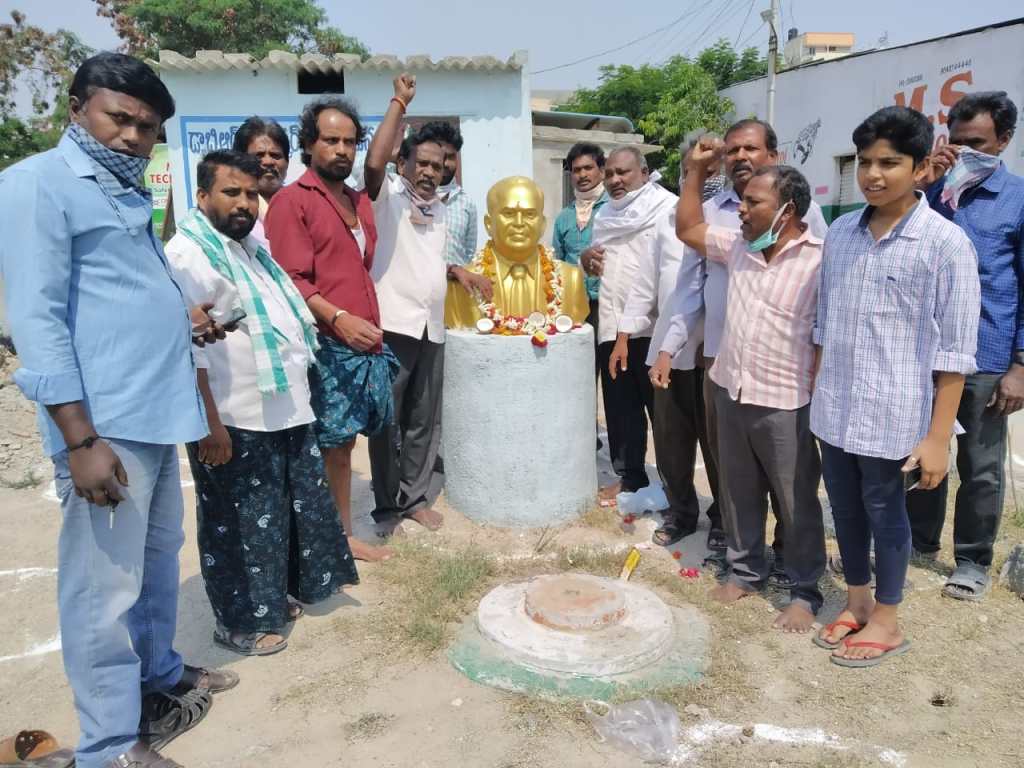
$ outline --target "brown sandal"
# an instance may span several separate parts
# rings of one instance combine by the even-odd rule
[[[0,766],[31,766],[35,768],[67,768],[74,764],[74,755],[72,750],[59,748],[57,740],[47,732],[39,730],[23,730],[16,735],[0,741]]]

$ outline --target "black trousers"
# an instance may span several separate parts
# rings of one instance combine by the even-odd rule
[[[429,341],[425,335],[420,339],[385,331],[384,340],[399,360],[401,368],[392,385],[394,404],[394,422],[368,441],[375,505],[372,517],[379,522],[398,515],[407,516],[429,505],[440,446],[440,413],[442,401],[444,345]]]
[[[599,343],[598,352],[604,409],[608,430],[609,449],[614,471],[620,476],[623,492],[633,492],[649,485],[645,461],[647,445],[648,418],[654,419],[653,387],[648,376],[649,367],[645,365],[651,338],[637,338],[628,340],[627,371],[619,371],[613,381],[607,367],[615,342]]]
[[[958,436],[957,466],[961,483],[956,495],[954,526],[954,553],[957,564],[970,563],[986,568],[990,567],[1005,497],[1005,473],[1004,460],[1007,448],[1007,418],[987,406],[1002,374],[984,374],[967,375],[957,417],[966,434]],[[911,491],[907,496],[907,510],[910,519],[913,547],[920,552],[931,553],[940,550],[940,539],[946,515],[948,476],[936,489]]]
[[[709,458],[711,453],[705,416],[703,388],[704,371],[699,367],[692,370],[672,370],[668,389],[654,389],[653,433],[658,469],[670,506],[666,516],[671,517],[683,530],[696,530],[699,516],[699,502],[694,483],[694,478],[697,444],[700,446],[714,501],[707,511],[713,530],[723,530],[718,500],[718,481],[716,464]]]

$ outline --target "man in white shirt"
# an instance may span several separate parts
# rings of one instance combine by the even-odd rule
[[[198,207],[185,218],[165,250],[175,278],[189,303],[213,303],[212,314],[240,326],[224,342],[196,352],[197,380],[204,401],[210,435],[186,447],[197,491],[198,535],[202,571],[217,624],[214,642],[243,655],[269,655],[287,647],[283,628],[302,614],[301,605],[288,602],[288,593],[304,604],[325,600],[344,585],[358,582],[354,562],[325,479],[324,465],[314,432],[308,373],[317,345],[314,321],[296,287],[252,233],[258,212],[260,165],[254,157],[235,151],[214,151],[205,156],[197,169]]]
[[[728,127],[724,139],[724,170],[732,185],[702,204],[707,224],[740,230],[739,209],[741,196],[753,174],[761,168],[778,164],[777,135],[767,122],[745,118]],[[688,247],[686,259],[698,259],[704,267],[706,276],[702,289],[696,291],[690,282],[681,283],[672,302],[674,316],[660,350],[674,356],[689,337],[685,326],[703,318],[703,366],[706,373],[714,364],[725,327],[726,305],[729,279],[727,268],[722,264],[706,260]],[[707,425],[709,451],[702,452],[709,478],[718,475],[718,435],[715,393],[720,388],[705,374],[703,378],[703,396]],[[776,526],[773,547],[775,557],[769,582],[788,589],[792,586],[785,575],[782,522],[776,514]],[[812,201],[804,219],[812,236],[823,240],[828,228],[817,202]],[[724,556],[725,537],[709,537],[709,547]],[[781,507],[773,496],[771,505],[773,513]]]
[[[660,186],[650,174],[643,154],[635,148],[623,147],[612,152],[605,162],[605,187],[611,199],[595,214],[592,246],[581,254],[580,263],[588,274],[601,276],[599,296],[598,352],[603,400],[612,464],[621,481],[602,490],[602,497],[609,498],[620,492],[634,492],[649,485],[645,462],[647,443],[648,418],[653,418],[653,390],[648,376],[646,363],[656,308],[651,308],[646,329],[632,334],[622,355],[612,356],[620,321],[635,277],[638,259],[649,256],[660,222],[668,218],[675,205],[676,197]]]
[[[366,191],[373,203],[378,238],[371,274],[379,301],[384,342],[399,360],[401,368],[392,386],[396,422],[368,441],[375,501],[374,519],[381,523],[396,517],[410,518],[433,531],[442,525],[442,516],[430,506],[430,486],[440,444],[439,418],[443,380],[444,308],[448,278],[457,279],[469,288],[490,288],[490,281],[446,261],[446,207],[436,192],[444,176],[444,149],[437,138],[416,134],[406,140],[409,155],[398,158],[399,175],[388,175],[386,171],[391,152],[403,128],[403,116],[416,91],[415,78],[404,73],[394,80],[395,94],[369,146],[364,167]]]
[[[656,316],[646,362],[654,389],[654,415],[652,423],[657,465],[670,506],[662,514],[664,522],[654,533],[652,541],[663,546],[669,546],[696,531],[700,510],[694,479],[697,444],[705,456],[709,453],[702,390],[703,370],[696,364],[703,337],[701,319],[675,356],[659,352],[671,324],[674,297],[678,286],[688,286],[690,291],[700,292],[704,278],[702,264],[692,251],[688,253],[675,234],[675,211],[658,221],[652,247],[640,253],[631,289],[620,319],[612,360],[628,359],[628,341],[631,336],[651,331],[651,317]],[[716,498],[707,511],[712,526],[709,538],[722,531],[721,516]],[[712,467],[708,467],[709,484],[713,495],[717,494],[717,478]]]

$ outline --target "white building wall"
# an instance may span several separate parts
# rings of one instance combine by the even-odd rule
[[[947,116],[952,104],[965,93],[982,90],[1005,90],[1020,110],[1016,135],[1002,156],[1011,171],[1024,175],[1024,56],[1024,22],[1007,26],[910,46],[882,50],[782,72],[777,79],[774,127],[779,137],[781,161],[795,166],[807,176],[814,198],[831,218],[836,212],[839,190],[839,158],[855,154],[851,132],[864,118],[881,107],[897,104],[915,107],[931,118],[936,130],[936,144],[948,141]],[[754,116],[765,118],[766,82],[763,78],[732,86],[721,93],[734,102],[736,119]],[[863,198],[857,189],[856,198],[862,205]]]
[[[464,142],[462,153],[462,182],[480,210],[480,237],[484,238],[482,222],[486,191],[496,181],[507,176],[532,174],[532,127],[524,57],[523,68],[494,71],[410,71],[417,76],[417,94],[409,109],[410,117],[459,116]],[[294,120],[305,104],[318,96],[298,93],[296,71],[263,70],[196,73],[167,70],[161,75],[177,102],[177,113],[167,125],[167,138],[172,166],[175,217],[179,219],[195,204],[195,165],[206,150],[223,145],[245,118],[254,114]],[[396,71],[346,71],[344,97],[353,101],[371,130],[375,128],[393,96],[392,81]],[[295,143],[288,179],[294,179],[304,171]],[[220,135],[212,144],[195,134],[208,135],[209,128],[215,128]]]

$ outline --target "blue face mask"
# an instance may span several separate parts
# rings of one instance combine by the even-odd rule
[[[777,243],[781,230],[777,232],[774,231],[776,225],[789,204],[787,203],[780,208],[776,213],[769,228],[757,238],[748,242],[748,250],[752,253],[758,253],[768,248],[773,246]]]

